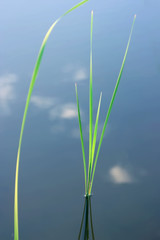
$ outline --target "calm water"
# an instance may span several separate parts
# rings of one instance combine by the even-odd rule
[[[83,166],[76,108],[74,82],[77,82],[81,109],[86,153],[88,157],[88,105],[90,13],[94,9],[93,56],[93,88],[94,106],[93,113],[95,117],[100,92],[103,92],[100,116],[100,131],[102,128],[108,106],[124,54],[134,13],[137,17],[130,47],[124,71],[109,121],[99,157],[94,181],[92,203],[92,214],[95,239],[104,240],[160,240],[160,113],[160,13],[160,0],[119,0],[98,1],[92,0],[66,17],[57,25],[48,42],[34,91],[27,118],[23,139],[20,163],[19,190],[19,217],[20,239],[25,240],[78,239],[84,204],[84,185]],[[18,142],[21,122],[32,71],[41,42],[47,30],[53,21],[77,2],[73,0],[61,1],[19,1],[0,0],[0,7],[0,60],[0,226],[0,239],[7,240],[13,239],[13,213],[14,179]]]

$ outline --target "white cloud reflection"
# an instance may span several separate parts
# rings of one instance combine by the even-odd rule
[[[55,99],[54,99],[50,97],[44,97],[35,95],[31,97],[31,103],[36,107],[42,109],[48,109],[52,107],[55,103]]]
[[[86,80],[88,76],[87,71],[87,69],[85,67],[79,66],[75,64],[68,64],[64,67],[63,71],[65,74],[65,78],[67,79],[71,79],[71,80],[76,82]]]
[[[110,179],[113,183],[118,184],[128,184],[133,182],[134,180],[133,178],[127,169],[118,165],[117,165],[113,167],[109,170],[109,173]]]
[[[55,119],[70,119],[77,118],[77,109],[76,104],[70,103],[68,104],[60,104],[54,108],[50,110],[49,115],[50,115],[50,119],[54,120]]]
[[[18,79],[17,75],[13,74],[8,74],[0,76],[0,109],[1,114],[5,115],[9,115],[11,112],[11,107],[10,105],[16,97],[14,84],[16,83]]]
[[[49,97],[34,95],[31,99],[31,103],[36,107],[45,111],[47,111],[49,118],[52,121],[54,121],[54,125],[51,128],[51,132],[56,133],[61,133],[65,131],[66,131],[65,123],[64,120],[72,120],[77,118],[78,121],[77,105],[74,103],[60,103],[60,100]],[[71,131],[71,135],[74,137],[78,136],[78,134],[72,133],[73,128],[69,131]],[[83,119],[83,113],[81,110],[81,116]],[[57,125],[56,120],[58,120],[58,124]]]
[[[57,119],[70,119],[77,118],[77,108],[76,104],[72,103],[68,103],[62,104],[58,102],[58,99],[55,100],[54,98],[46,97],[45,97],[34,95],[31,99],[31,103],[36,107],[40,109],[43,109],[48,111],[50,119],[52,120]]]
[[[87,79],[87,72],[85,68],[81,68],[79,69],[75,72],[75,73],[73,77],[73,80],[77,82],[77,81],[81,81]]]

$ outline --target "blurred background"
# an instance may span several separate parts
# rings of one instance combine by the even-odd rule
[[[100,92],[103,92],[99,124],[99,136],[102,129],[105,117],[123,58],[129,35],[134,15],[138,14],[136,20],[124,70],[103,141],[97,165],[93,186],[92,209],[95,238],[102,240],[156,240],[160,239],[160,146],[160,90],[160,0],[92,0],[63,18],[57,25],[49,38],[33,93],[25,127],[21,150],[19,184],[19,219],[20,239],[26,240],[45,239],[77,239],[82,215],[84,199],[84,181],[83,166],[77,114],[74,83],[77,82],[85,143],[86,157],[88,155],[89,73],[90,29],[90,15],[92,8],[94,12],[93,33],[93,115],[95,120]],[[13,239],[14,178],[19,137],[24,108],[33,69],[42,40],[51,24],[66,11],[79,2],[75,0],[60,1],[0,0],[0,7],[0,173],[0,239],[8,240]]]

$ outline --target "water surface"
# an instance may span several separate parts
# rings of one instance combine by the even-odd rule
[[[141,240],[160,239],[160,190],[159,186],[160,178],[160,150],[159,146],[160,138],[160,97],[159,93],[160,85],[160,19],[159,10],[160,4],[158,0],[123,1],[111,0],[99,2],[92,0],[63,19],[56,27],[48,42],[34,91],[27,118],[23,139],[20,163],[19,190],[19,217],[20,239],[26,240],[45,239],[78,239],[78,235],[82,216],[84,200],[84,185],[83,166],[77,116],[74,83],[77,82],[82,116],[82,120],[85,142],[86,155],[88,156],[88,108],[90,13],[94,9],[93,53],[93,113],[95,117],[100,92],[103,92],[100,116],[100,131],[102,127],[107,109],[121,64],[134,14],[136,13],[137,17],[124,71],[109,121],[99,157],[93,186],[92,213],[95,239],[106,240]],[[0,64],[0,239],[13,239],[13,212],[14,178],[19,135],[25,102],[32,73],[37,54],[42,40],[51,23],[76,2],[72,0],[64,1],[40,1],[28,2],[6,0],[0,2],[0,41],[1,45],[0,52],[1,59]]]

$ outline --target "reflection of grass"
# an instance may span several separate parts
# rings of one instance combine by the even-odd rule
[[[134,17],[128,42],[127,45],[125,53],[121,67],[117,80],[113,93],[108,110],[105,120],[100,139],[96,155],[95,154],[95,150],[97,135],[98,123],[99,115],[101,100],[102,92],[100,95],[99,103],[97,113],[95,126],[94,130],[94,134],[92,135],[92,107],[93,109],[92,102],[92,51],[92,43],[93,23],[93,10],[91,13],[91,27],[90,46],[91,44],[90,51],[90,77],[89,106],[89,152],[88,173],[88,177],[87,175],[85,154],[83,137],[81,120],[80,113],[79,101],[78,98],[77,85],[75,84],[76,95],[77,103],[78,115],[80,132],[81,144],[82,148],[83,160],[84,167],[85,185],[85,192],[86,196],[90,195],[91,193],[94,177],[96,167],[100,149],[109,117],[115,98],[120,81],[122,74],[127,54],[130,43],[131,38],[134,25],[136,17],[136,14]]]
[[[91,231],[92,240],[94,240],[95,239],[94,234],[92,218],[92,214],[91,201],[91,196],[86,196],[85,199],[83,212],[82,217],[78,239],[79,240],[83,238],[85,240],[86,240],[90,239],[90,229]],[[83,237],[82,235],[83,233]]]
[[[47,41],[52,31],[56,24],[60,21],[63,16],[67,15],[67,14],[83,4],[89,0],[84,0],[70,9],[54,22],[49,29],[44,38],[40,49],[39,52],[35,66],[32,77],[28,93],[25,108],[22,122],[20,135],[19,142],[17,157],[16,169],[15,178],[15,187],[14,206],[14,240],[18,240],[19,238],[18,215],[18,182],[19,168],[19,164],[21,147],[23,132],[25,124],[28,108],[30,101],[31,96],[33,89],[37,76],[44,51]]]

